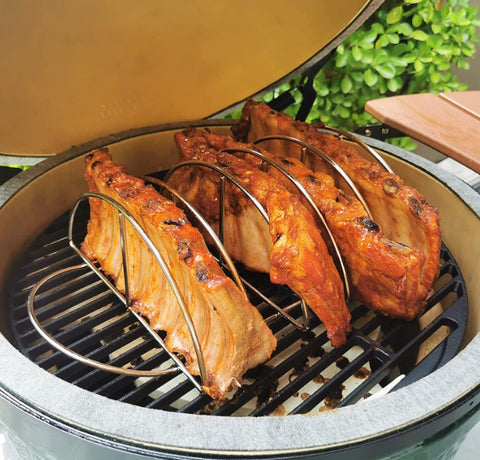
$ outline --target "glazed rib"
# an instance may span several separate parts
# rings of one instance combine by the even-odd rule
[[[199,231],[190,224],[182,211],[142,180],[128,175],[125,167],[114,163],[107,149],[100,149],[86,156],[86,178],[90,191],[98,192],[112,198],[126,208],[147,234],[164,259],[178,285],[193,321],[204,357],[207,373],[204,389],[213,399],[223,399],[229,390],[236,388],[245,372],[268,359],[276,346],[276,340],[258,311],[251,305],[231,279],[226,277],[207,248]],[[127,266],[129,273],[129,289],[132,302],[131,308],[148,318],[150,325],[156,330],[166,331],[165,344],[170,351],[177,352],[185,357],[187,367],[192,374],[199,375],[198,362],[188,330],[179,306],[163,273],[150,250],[131,225],[127,222]],[[103,271],[110,276],[122,292],[125,288],[123,273],[117,210],[99,198],[90,198],[90,217],[87,235],[81,247],[89,259],[98,261]]]
[[[234,141],[231,137],[218,135],[208,132],[197,132],[203,139],[207,146],[218,150],[227,149],[240,149],[234,154],[242,157],[252,165],[261,168],[261,161],[255,156],[241,152],[242,149],[256,149],[266,156],[275,160],[294,177],[298,180],[310,195],[314,202],[323,214],[338,245],[347,269],[347,275],[352,287],[352,298],[361,302],[368,307],[390,316],[411,319],[424,309],[425,302],[424,293],[418,281],[425,262],[425,258],[421,250],[396,243],[386,238],[376,223],[369,218],[361,203],[353,197],[341,191],[333,185],[333,180],[329,175],[322,173],[315,173],[306,167],[298,160],[292,157],[281,159],[257,146]],[[300,192],[283,173],[273,167],[269,167],[268,173],[301,198]],[[242,239],[242,249],[247,250],[250,243],[247,239]],[[249,217],[244,215],[244,222]],[[190,137],[196,135],[190,132]]]
[[[197,130],[188,130],[176,134],[175,138],[182,160],[198,159],[225,168],[237,178],[263,206],[268,214],[271,243],[269,258],[269,271],[272,282],[287,285],[305,301],[324,324],[333,346],[337,347],[343,344],[350,329],[350,314],[345,303],[342,282],[312,215],[296,196],[267,173],[259,170],[240,158],[209,148],[207,140]],[[201,178],[196,181],[195,191],[190,197],[198,207],[204,203],[205,209],[199,209],[211,218],[215,217],[213,208],[206,203],[216,203],[218,197],[215,187],[208,185],[201,187],[201,182],[215,183],[215,179],[211,179],[216,173],[201,170]],[[192,181],[185,181],[185,176],[174,174],[171,179],[174,186],[182,190],[192,190]],[[238,201],[236,211],[232,203],[231,214],[243,214],[243,209],[253,206],[247,202]],[[238,191],[232,191],[232,184],[226,194],[232,198]],[[193,195],[199,192],[204,193],[197,199]],[[210,196],[204,194],[209,190]]]
[[[343,168],[361,192],[371,211],[374,219],[387,237],[393,241],[422,251],[426,259],[420,275],[419,299],[426,298],[438,273],[441,242],[441,234],[438,211],[427,203],[424,197],[416,190],[408,186],[396,175],[386,172],[376,163],[371,162],[360,156],[354,148],[332,135],[319,132],[316,127],[310,124],[293,120],[289,115],[276,112],[263,103],[248,101],[244,108],[241,121],[232,128],[237,139],[250,142],[261,137],[276,134],[288,135],[306,142],[321,150],[328,155]],[[282,141],[263,142],[261,146],[282,157],[300,157],[300,147],[293,143]],[[323,160],[313,159],[313,167],[314,171],[325,171],[334,176],[338,185],[340,181],[335,172],[328,168]]]

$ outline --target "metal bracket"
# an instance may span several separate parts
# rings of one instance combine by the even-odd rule
[[[383,124],[375,124],[358,127],[353,133],[380,140],[380,141],[384,141],[391,138],[405,137],[406,135],[400,131],[386,125],[382,123]]]

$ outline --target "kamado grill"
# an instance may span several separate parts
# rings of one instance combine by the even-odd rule
[[[185,127],[207,127],[216,133],[229,133],[231,121],[218,119],[226,106],[277,85],[293,71],[304,74],[304,100],[298,116],[305,119],[312,101],[311,79],[334,48],[375,10],[381,2],[311,2],[307,4],[237,5],[233,12],[215,3],[177,6],[127,2],[116,3],[114,12],[106,1],[77,5],[53,5],[47,15],[36,3],[22,2],[6,6],[2,26],[15,24],[23,36],[2,38],[2,51],[12,58],[12,69],[7,71],[0,148],[8,153],[42,157],[63,149],[2,185],[0,214],[1,244],[0,427],[5,436],[5,447],[13,458],[206,458],[229,457],[274,458],[405,458],[421,454],[425,458],[448,458],[478,417],[480,370],[478,247],[476,243],[480,228],[478,194],[463,182],[424,159],[372,139],[346,140],[363,155],[370,155],[361,144],[366,142],[406,183],[418,189],[441,212],[442,242],[440,274],[420,319],[409,322],[387,318],[350,301],[353,330],[344,346],[332,348],[322,324],[287,287],[270,284],[268,276],[235,267],[251,302],[259,309],[279,342],[269,361],[245,374],[242,387],[225,402],[215,402],[201,390],[201,377],[191,377],[180,358],[162,349],[162,334],[153,333],[126,309],[123,299],[82,260],[76,248],[84,238],[89,214],[83,175],[85,154],[107,145],[116,162],[125,164],[131,174],[163,179],[179,159],[172,135]],[[246,17],[259,18],[251,37],[224,37],[229,21],[238,24]],[[49,65],[39,68],[38,87],[25,77],[46,58]],[[273,101],[274,109],[286,108],[291,97],[287,92]],[[37,28],[42,33],[38,47],[28,44],[28,34]],[[306,28],[322,17],[329,18],[323,32]],[[267,33],[258,31],[268,16],[273,27]],[[293,24],[290,38],[283,43],[284,25]],[[229,274],[228,255],[215,251]],[[205,29],[200,18],[218,25],[218,30]],[[221,50],[209,48],[221,36]],[[198,74],[186,73],[184,67],[198,68]],[[201,121],[173,122],[204,117]],[[186,94],[198,85],[203,90]]]

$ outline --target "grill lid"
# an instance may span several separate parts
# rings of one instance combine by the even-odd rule
[[[286,0],[244,1],[233,4],[209,0],[198,2],[145,0],[139,3],[133,0],[66,2],[55,0],[45,5],[34,0],[0,1],[2,12],[0,19],[0,52],[6,65],[2,70],[2,90],[0,94],[0,152],[7,154],[42,156],[57,153],[73,145],[126,129],[187,119],[204,118],[279,83],[323,58],[370,16],[384,0],[339,0],[335,2],[312,0],[292,2]]]

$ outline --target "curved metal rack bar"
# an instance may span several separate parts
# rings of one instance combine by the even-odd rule
[[[322,127],[318,127],[317,131],[331,134],[335,135],[340,138],[345,138],[357,144],[364,150],[370,154],[388,173],[394,174],[394,172],[385,160],[371,147],[353,134],[347,131],[337,128],[326,126]]]
[[[311,145],[295,137],[283,135],[270,135],[255,140],[253,144],[257,144],[271,140],[282,140],[296,143],[302,147],[302,148],[310,151],[324,160],[338,172],[350,188],[356,197],[362,204],[370,219],[372,219],[372,214],[368,206],[361,193],[347,174],[338,164],[322,151]],[[302,161],[304,161],[303,154],[302,156]]]
[[[71,358],[91,367],[117,374],[136,377],[158,377],[162,375],[175,373],[181,370],[179,367],[173,367],[166,369],[142,370],[123,368],[107,364],[97,361],[75,352],[59,342],[50,335],[41,324],[36,315],[34,307],[34,300],[37,293],[41,286],[57,276],[59,276],[71,271],[88,267],[87,263],[77,265],[58,270],[45,277],[36,284],[32,290],[28,299],[28,314],[33,325],[39,334],[51,345]],[[149,329],[150,334],[153,331],[155,340],[165,349],[165,346],[162,339],[152,330]],[[143,325],[145,320],[135,312],[131,311]]]
[[[172,176],[174,172],[181,168],[189,166],[202,166],[208,168],[217,172],[222,176],[226,178],[242,191],[252,202],[265,220],[268,224],[269,219],[267,214],[263,207],[257,199],[232,175],[226,171],[222,168],[213,164],[204,161],[196,160],[189,160],[180,163],[172,167],[167,173],[164,178],[164,182],[168,182],[168,179]]]
[[[177,284],[171,274],[161,255],[151,240],[131,214],[122,206],[114,200],[104,195],[98,193],[88,192],[78,199],[73,208],[70,215],[68,233],[69,245],[82,259],[85,265],[95,272],[99,277],[122,302],[129,308],[130,304],[130,296],[128,284],[127,251],[124,218],[128,221],[143,240],[161,268],[169,284],[181,310],[191,337],[193,346],[196,354],[202,383],[206,381],[207,374],[203,355],[198,337],[190,315]],[[80,203],[89,198],[96,198],[104,200],[116,209],[118,213],[120,232],[120,241],[122,250],[123,270],[125,281],[125,297],[116,287],[78,248],[73,239],[73,231],[75,216]],[[29,316],[34,326],[44,339],[60,351],[88,365],[119,374],[139,376],[157,376],[181,370],[191,381],[198,390],[203,391],[202,387],[187,369],[179,358],[168,350],[160,336],[154,331],[143,317],[131,309],[128,309],[166,352],[178,367],[169,369],[146,371],[141,371],[121,368],[100,363],[75,353],[52,338],[39,323],[34,311],[34,300],[37,290],[49,279],[60,274],[58,271],[39,281],[29,296]],[[67,268],[66,270],[81,267]]]
[[[193,207],[189,201],[185,199],[182,195],[167,183],[159,179],[148,176],[141,177],[146,181],[156,185],[166,190],[182,203],[194,216],[212,239],[220,253],[237,285],[246,298],[248,298],[245,288],[232,260],[223,245],[222,241],[215,232],[202,215]]]
[[[321,222],[328,235],[334,249],[336,259],[340,268],[342,278],[344,282],[346,301],[348,302],[350,295],[350,288],[345,265],[337,243],[327,223],[324,215],[319,209],[308,192],[301,183],[284,168],[279,163],[260,152],[249,148],[243,147],[245,148],[227,148],[220,150],[220,152],[231,153],[239,152],[243,153],[250,154],[264,161],[279,171],[295,186],[313,209],[316,215]]]
[[[227,179],[243,192],[252,202],[267,223],[269,223],[269,219],[265,210],[261,204],[233,175],[216,165],[204,161],[196,160],[189,160],[178,164],[171,168],[164,177],[164,181],[167,182],[174,172],[181,168],[191,166],[199,166],[208,168],[215,171],[220,174],[221,182],[219,203],[220,202],[221,207],[220,212],[220,220],[224,220],[224,196],[225,192],[224,183],[225,178]],[[283,309],[267,298],[263,296],[261,297],[282,316],[288,320],[298,328],[304,330],[308,328],[309,320],[308,311],[303,303],[302,304],[303,324],[300,323]],[[223,243],[222,235],[220,235],[220,239]],[[222,222],[220,226],[224,226]]]

